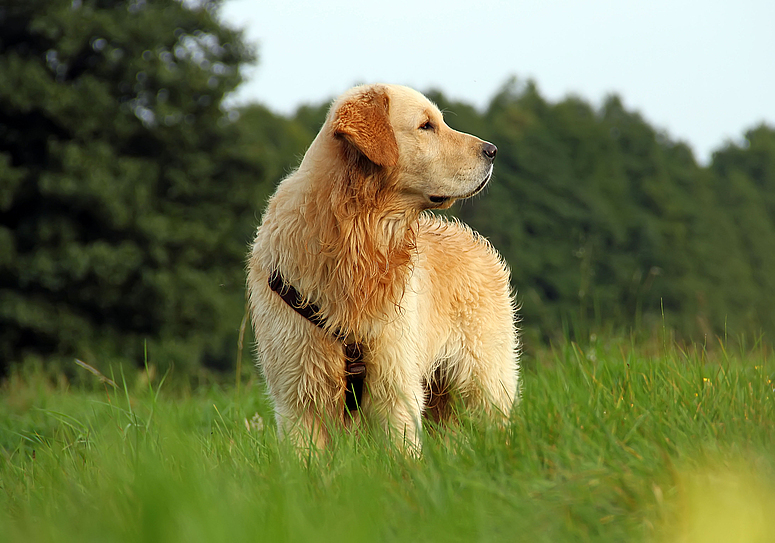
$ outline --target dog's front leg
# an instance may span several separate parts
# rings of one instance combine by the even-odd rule
[[[333,429],[341,426],[341,411],[339,404],[334,401],[324,402],[318,394],[317,398],[308,397],[304,403],[300,402],[297,398],[293,399],[278,397],[275,404],[275,415],[279,436],[283,439],[287,439],[296,446],[299,451],[304,451],[303,456],[310,452],[315,453],[324,450],[330,442],[330,434]]]
[[[337,375],[342,369],[342,349],[340,343],[302,320],[297,329],[285,328],[279,331],[266,327],[257,329],[256,334],[260,362],[270,395],[274,401],[276,419],[279,435],[303,449],[323,449],[329,444],[331,431],[343,427],[343,415],[340,397],[343,393],[343,385]]]
[[[425,400],[425,393],[416,353],[411,352],[409,347],[393,343],[390,348],[374,350],[377,354],[369,359],[365,386],[367,398],[364,408],[368,417],[377,421],[388,434],[395,443],[413,453],[419,453],[421,449],[421,416]]]

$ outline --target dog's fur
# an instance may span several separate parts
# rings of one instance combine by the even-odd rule
[[[507,417],[519,392],[518,340],[507,266],[488,242],[462,224],[442,219],[424,210],[449,207],[456,199],[469,197],[482,189],[491,176],[495,147],[475,137],[452,130],[444,122],[440,110],[421,94],[406,87],[387,85],[356,86],[333,103],[322,128],[305,155],[298,169],[280,183],[264,214],[248,263],[249,300],[259,359],[275,407],[278,430],[300,445],[310,443],[323,448],[335,427],[349,425],[360,416],[344,415],[345,365],[342,342],[333,335],[341,331],[365,345],[366,377],[360,411],[411,447],[419,447],[422,412],[441,422],[450,414],[445,402],[452,391],[466,404],[497,417]],[[268,276],[276,270],[309,302],[317,305],[328,329],[322,330],[296,313],[268,285]]]

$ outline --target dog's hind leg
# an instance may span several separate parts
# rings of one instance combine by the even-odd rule
[[[443,424],[449,421],[452,415],[452,403],[453,399],[450,388],[450,380],[447,376],[441,364],[424,383],[424,387],[426,392],[426,403],[423,415],[435,424]]]

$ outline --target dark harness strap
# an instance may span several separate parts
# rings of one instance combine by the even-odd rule
[[[348,411],[353,412],[358,409],[361,401],[363,386],[366,370],[362,345],[356,341],[352,341],[340,332],[335,332],[334,336],[344,344],[346,384],[345,406]],[[271,289],[278,294],[285,303],[307,320],[325,331],[325,319],[320,315],[320,310],[315,304],[305,303],[303,297],[291,284],[287,283],[280,273],[276,270],[270,274],[268,282]]]

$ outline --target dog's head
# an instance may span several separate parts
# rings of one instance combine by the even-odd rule
[[[392,180],[391,187],[407,206],[418,209],[449,207],[457,199],[470,197],[482,190],[490,179],[497,148],[492,144],[470,135],[455,131],[446,124],[439,109],[423,95],[407,87],[377,84],[353,88],[333,103],[327,123],[333,137],[340,142],[346,160],[360,162],[362,167],[375,168],[383,173],[383,178]]]

